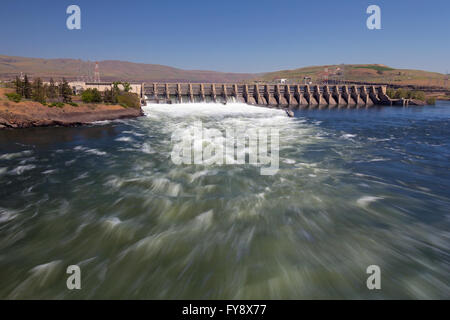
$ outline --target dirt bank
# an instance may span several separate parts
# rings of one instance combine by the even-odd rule
[[[87,104],[77,106],[73,106],[66,104],[62,108],[45,106],[39,103],[31,101],[23,101],[16,103],[8,100],[4,94],[8,89],[0,89],[0,128],[23,128],[45,126],[72,126],[86,124],[98,121],[138,117],[144,114],[141,109],[127,108],[117,105]]]

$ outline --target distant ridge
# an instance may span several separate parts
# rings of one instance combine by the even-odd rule
[[[101,81],[114,81],[118,80],[144,82],[239,82],[253,78],[258,75],[253,74],[237,73],[229,73],[210,71],[184,70],[167,66],[152,64],[135,63],[122,61],[108,60],[99,62],[101,77]],[[34,77],[40,77],[44,79],[65,77],[69,80],[76,80],[76,79],[94,72],[94,62],[90,62],[73,59],[50,59],[18,57],[0,55],[0,79],[11,79],[22,72]]]
[[[314,66],[297,69],[255,74],[247,73],[231,73],[211,71],[187,70],[161,65],[126,62],[126,61],[107,60],[99,62],[102,81],[115,81],[119,80],[151,83],[152,82],[207,82],[223,83],[251,81],[273,81],[284,78],[294,81],[303,83],[308,76],[313,83],[322,82],[326,77],[330,80],[341,80],[370,83],[383,83],[401,85],[450,87],[448,76],[440,73],[417,70],[399,69],[380,64],[358,64]],[[0,79],[12,79],[22,72],[34,77],[40,77],[47,80],[51,77],[58,79],[64,77],[70,80],[76,80],[89,74],[93,75],[95,62],[90,62],[74,59],[51,59],[19,57],[0,55]]]
[[[442,87],[450,85],[446,75],[439,73],[419,70],[405,69],[398,69],[380,64],[345,64],[337,65],[314,66],[290,70],[285,70],[266,73],[256,78],[261,81],[270,81],[283,78],[303,82],[307,76],[314,83],[320,82],[327,78],[330,82],[343,80],[364,83],[379,83],[398,85],[429,86],[437,86]]]

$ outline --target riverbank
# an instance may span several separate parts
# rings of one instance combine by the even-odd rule
[[[118,119],[139,117],[143,115],[142,108],[128,108],[118,105],[94,104],[81,104],[77,106],[66,104],[62,107],[54,106],[46,106],[34,101],[23,101],[16,103],[7,99],[4,95],[8,89],[0,89],[0,128],[23,128],[53,126],[74,126],[88,124],[97,121],[114,120]]]

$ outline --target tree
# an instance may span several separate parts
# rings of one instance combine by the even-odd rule
[[[41,103],[45,103],[46,102],[46,98],[45,91],[42,81],[40,78],[36,78],[33,82],[32,98],[33,100]]]
[[[95,88],[93,89],[89,89],[85,90],[82,94],[82,101],[86,103],[101,103],[102,101],[102,96],[100,92]]]
[[[24,94],[23,89],[24,91],[24,86],[23,81],[19,78],[21,77],[16,76],[16,79],[14,83],[16,91],[16,93],[20,95],[21,96],[25,95]]]
[[[71,97],[73,92],[71,88],[65,78],[63,78],[62,82],[59,86],[59,90],[60,96],[61,96],[64,103],[68,103],[72,102],[72,97]]]
[[[47,93],[47,97],[50,99],[56,99],[58,96],[58,90],[57,86],[56,86],[53,78],[51,78],[50,81],[50,83],[48,87]]]
[[[117,103],[117,96],[115,96],[113,90],[106,89],[103,94],[103,101],[106,103]]]
[[[132,88],[131,87],[130,83],[126,82],[122,83],[122,84],[124,88],[124,91],[127,92],[131,91]]]
[[[25,75],[23,83],[23,94],[24,98],[29,99],[31,99],[32,95],[32,90],[31,85],[28,79],[28,77],[29,76]]]

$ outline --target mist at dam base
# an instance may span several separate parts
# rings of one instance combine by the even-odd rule
[[[450,144],[450,103],[438,101],[436,105],[423,107],[313,108],[295,110],[292,119],[281,109],[250,106],[241,103],[217,104],[212,103],[150,104],[144,107],[145,117],[97,123],[88,126],[68,128],[39,128],[0,131],[0,284],[0,299],[336,299],[417,299],[448,298],[450,207]],[[171,161],[173,131],[187,129],[198,120],[207,129],[223,132],[234,128],[279,130],[279,167],[275,175],[261,175],[261,167],[250,164],[176,164]],[[77,264],[82,271],[81,290],[68,291],[66,267]],[[366,285],[369,265],[381,267],[381,290],[369,290]]]

